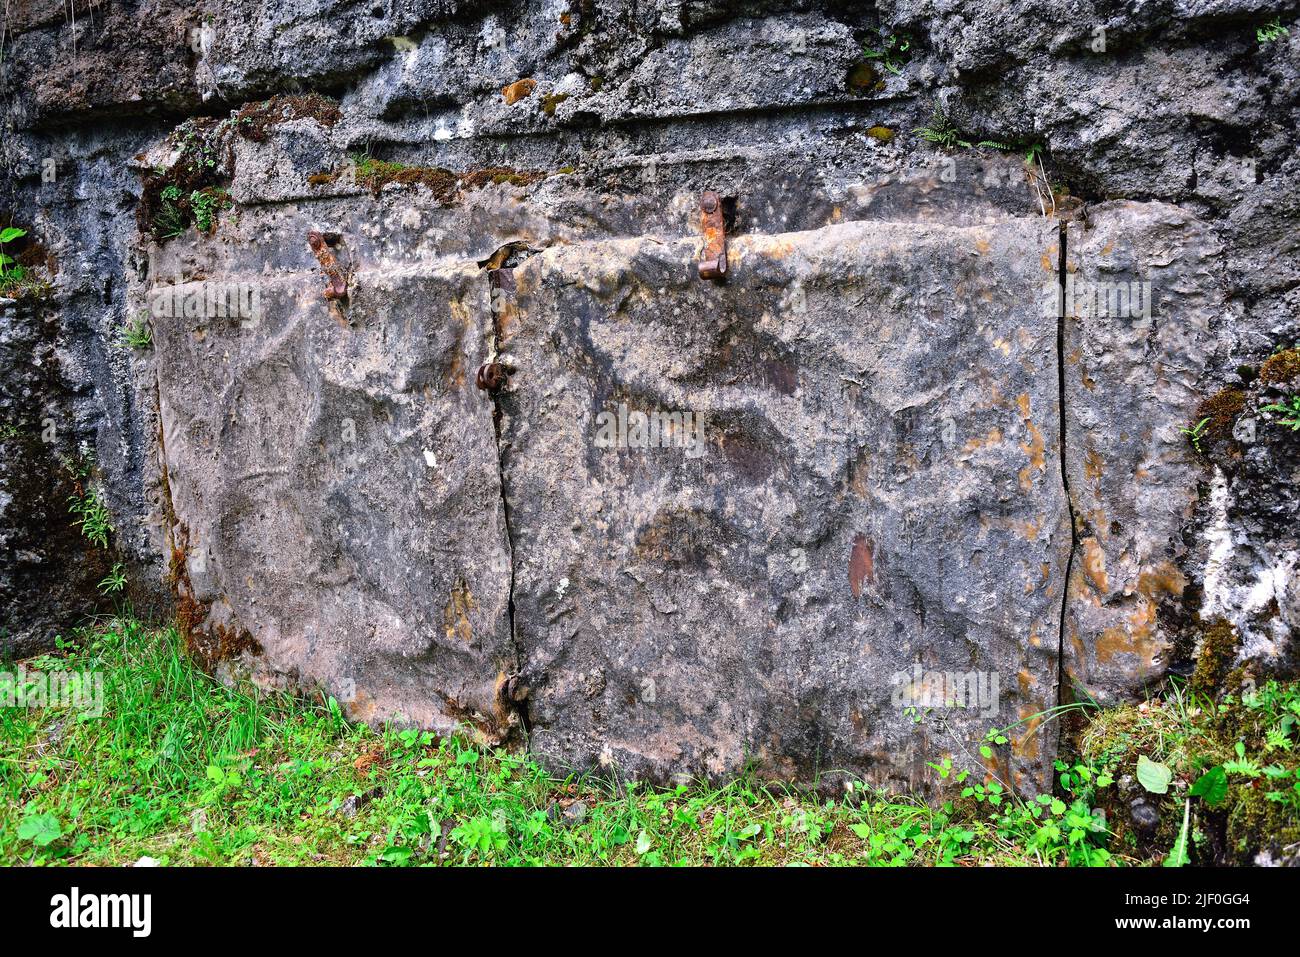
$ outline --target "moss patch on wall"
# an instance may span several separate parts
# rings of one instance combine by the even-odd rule
[[[1278,352],[1269,357],[1260,368],[1259,378],[1264,384],[1277,385],[1286,383],[1300,377],[1300,348],[1295,348]]]
[[[298,96],[278,95],[268,100],[246,105],[233,116],[233,128],[241,137],[256,142],[264,142],[270,135],[270,127],[299,119],[310,118],[327,127],[333,127],[342,117],[341,110],[335,101],[316,93]]]
[[[1190,685],[1193,694],[1213,697],[1220,692],[1240,646],[1240,638],[1235,628],[1228,621],[1217,619],[1204,628],[1200,651]]]
[[[1240,389],[1229,387],[1221,390],[1213,396],[1201,403],[1196,412],[1195,421],[1208,420],[1203,431],[1204,436],[1212,441],[1224,440],[1231,437],[1232,428],[1237,416],[1243,411],[1245,400],[1245,393]]]

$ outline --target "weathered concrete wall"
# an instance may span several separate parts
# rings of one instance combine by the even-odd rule
[[[55,273],[49,295],[4,306],[4,493],[3,628],[19,650],[38,646],[97,601],[93,585],[115,561],[130,567],[137,602],[169,596],[208,663],[335,694],[353,714],[523,741],[556,767],[599,766],[658,778],[741,769],[802,778],[840,769],[895,784],[920,784],[939,755],[971,768],[987,728],[1019,724],[988,769],[1033,789],[1047,781],[1058,729],[1035,716],[1081,694],[1112,700],[1191,668],[1213,622],[1232,624],[1241,681],[1296,668],[1294,437],[1259,407],[1289,395],[1287,377],[1259,372],[1267,355],[1297,341],[1297,30],[1265,42],[1254,31],[1287,9],[1225,2],[1124,13],[1065,5],[1031,13],[999,4],[937,10],[928,4],[582,3],[219,4],[202,15],[166,4],[92,4],[19,4],[6,49],[3,219],[27,228]],[[110,550],[90,548],[67,524],[59,458],[84,463],[115,520]],[[700,192],[735,197],[727,282],[700,280]],[[497,392],[476,389],[476,370],[497,358],[515,370]],[[123,348],[122,324],[149,314],[151,349]],[[191,192],[232,202],[197,231]],[[634,414],[678,415],[647,448]],[[948,148],[913,136],[940,105]],[[235,316],[213,309],[217,293],[251,306]],[[307,241],[314,231],[338,266],[322,265]],[[1214,418],[1195,447],[1181,431]],[[346,297],[324,297],[330,268]]]

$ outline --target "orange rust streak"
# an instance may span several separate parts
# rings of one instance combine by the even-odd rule
[[[849,580],[853,597],[857,598],[861,596],[863,580],[874,582],[874,562],[872,552],[872,545],[865,535],[858,533],[855,537],[849,564]]]

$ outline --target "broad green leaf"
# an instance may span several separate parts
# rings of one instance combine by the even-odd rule
[[[26,235],[26,231],[22,229],[14,227],[8,227],[0,231],[0,243],[7,243]]]
[[[1164,794],[1168,792],[1170,782],[1172,778],[1172,772],[1165,765],[1154,762],[1144,755],[1140,755],[1136,767],[1136,774],[1138,781],[1146,791],[1156,794]]]
[[[29,840],[42,847],[47,846],[62,835],[61,825],[57,817],[49,813],[29,816],[20,823],[17,832],[20,839]]]
[[[1219,765],[1204,773],[1193,785],[1189,792],[1190,796],[1202,797],[1208,805],[1213,806],[1217,805],[1223,801],[1227,794],[1228,788],[1227,774],[1223,766]]]

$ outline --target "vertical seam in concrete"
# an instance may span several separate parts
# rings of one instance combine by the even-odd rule
[[[516,682],[524,661],[516,624],[515,587],[515,543],[504,463],[501,430],[502,411],[500,394],[496,391],[489,391],[492,407],[492,419],[503,520],[506,536],[508,571],[507,622],[514,659],[514,673],[507,676],[506,685],[498,693],[507,699],[500,703],[513,710],[518,716],[526,741],[532,731],[527,698],[515,698]],[[488,271],[491,327],[491,355],[495,360],[500,348],[500,317],[503,307],[498,301],[505,292],[499,282],[501,272],[513,272],[507,269],[493,269]]]
[[[1063,583],[1058,625],[1057,669],[1056,681],[1057,687],[1056,702],[1058,706],[1064,703],[1066,667],[1065,656],[1065,640],[1069,602],[1069,592],[1074,556],[1079,543],[1067,464],[1067,433],[1065,332],[1067,315],[1066,291],[1068,223],[1060,222],[1058,229],[1058,308],[1057,323],[1058,435],[1061,478],[1066,503],[1070,535]],[[1062,723],[1058,728],[1058,749],[1064,728]]]

